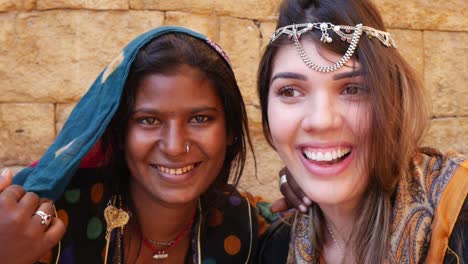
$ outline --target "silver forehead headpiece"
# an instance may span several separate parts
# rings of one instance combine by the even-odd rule
[[[326,22],[322,22],[320,23],[312,23],[294,24],[282,27],[275,31],[270,38],[269,44],[270,44],[283,34],[287,34],[289,39],[293,39],[295,46],[298,51],[301,58],[308,67],[319,72],[330,72],[335,71],[343,66],[352,56],[356,48],[363,31],[369,38],[375,37],[383,44],[388,47],[392,47],[396,48],[395,42],[389,33],[359,24],[355,26],[337,25]],[[350,43],[348,49],[341,59],[332,65],[328,66],[322,66],[313,63],[302,47],[299,40],[302,34],[306,32],[314,30],[314,29],[318,29],[322,31],[321,42],[326,43],[330,43],[334,40],[329,36],[329,30],[334,31],[339,36],[341,40]]]

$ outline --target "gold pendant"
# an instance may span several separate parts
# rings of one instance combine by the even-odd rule
[[[164,259],[168,258],[168,254],[163,251],[159,252],[158,253],[153,255],[153,259],[157,260],[161,259]]]
[[[116,228],[125,226],[128,223],[129,219],[129,214],[123,210],[117,208],[110,204],[108,204],[104,211],[104,215],[107,225],[105,240],[106,238],[105,258],[104,256],[105,262],[103,263],[107,264],[107,257],[110,241],[110,237],[112,230]]]

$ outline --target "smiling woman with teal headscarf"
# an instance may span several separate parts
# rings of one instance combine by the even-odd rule
[[[264,203],[251,204],[248,198],[241,195],[235,189],[245,164],[247,145],[251,148],[245,107],[228,58],[218,46],[202,35],[180,27],[162,27],[143,34],[131,42],[105,69],[76,106],[56,140],[36,165],[21,171],[13,180],[27,190],[55,201],[57,217],[67,225],[67,231],[60,245],[51,256],[59,255],[59,263],[100,263],[106,258],[108,263],[252,263],[257,245],[257,236],[265,230],[263,220],[257,218],[257,211]],[[43,219],[54,212],[43,209],[38,218]]]

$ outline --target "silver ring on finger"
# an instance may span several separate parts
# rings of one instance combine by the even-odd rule
[[[287,183],[287,180],[286,175],[282,175],[279,180],[279,183],[280,187],[285,183]]]
[[[52,219],[52,217],[51,215],[44,212],[45,211],[38,210],[33,214],[36,215],[40,216],[42,220],[41,219],[41,224],[44,225],[49,226]]]

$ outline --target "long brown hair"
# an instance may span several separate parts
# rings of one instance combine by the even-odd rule
[[[406,61],[402,58],[397,49],[384,46],[378,39],[368,39],[364,33],[352,58],[360,63],[369,92],[369,103],[371,107],[370,128],[364,143],[368,146],[365,163],[365,171],[369,173],[369,181],[358,210],[357,217],[348,245],[347,253],[355,258],[356,263],[382,263],[392,258],[388,254],[392,215],[392,196],[400,179],[409,175],[410,161],[416,150],[426,129],[428,121],[428,106],[425,100],[422,84]],[[294,24],[316,22],[328,22],[338,25],[355,25],[360,23],[386,32],[381,16],[377,9],[370,1],[362,0],[283,0],[276,28]],[[282,36],[266,47],[260,63],[257,86],[261,105],[263,126],[266,139],[272,146],[272,141],[268,119],[268,97],[273,61],[280,47],[293,43],[287,37]],[[324,218],[318,206],[314,204],[312,216],[313,231],[312,242],[320,251],[324,244],[325,225]],[[308,32],[301,37],[314,41],[316,45],[343,55],[348,47],[345,42],[337,41],[325,44],[320,42],[321,30]],[[335,33],[330,32],[333,39],[340,39]]]

